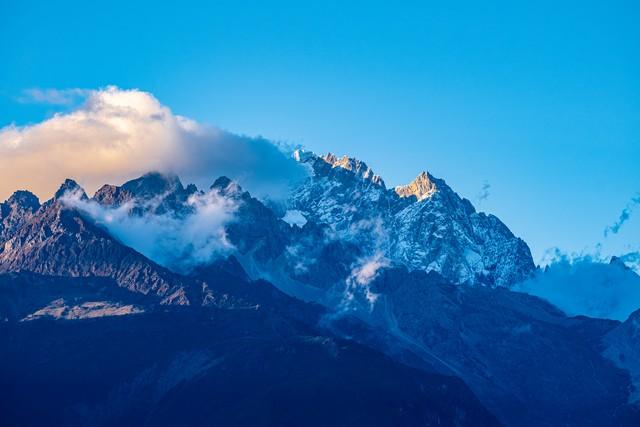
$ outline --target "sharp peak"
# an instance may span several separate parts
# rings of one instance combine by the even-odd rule
[[[81,199],[86,199],[88,198],[83,188],[73,179],[67,178],[61,185],[54,195],[54,199],[57,200],[69,193],[79,193]]]
[[[334,167],[341,167],[348,170],[359,168],[370,169],[365,162],[356,158],[345,154],[346,155],[339,156],[331,152],[327,152],[326,154],[320,155],[312,151],[308,151],[299,147],[293,153],[294,159],[300,162],[305,162],[309,160],[315,160],[320,159]]]
[[[161,181],[169,183],[179,183],[181,186],[181,182],[179,177],[177,174],[170,172],[151,171],[146,173],[135,179],[128,181],[129,182],[135,181],[150,180],[154,180]]]
[[[320,156],[324,161],[331,164],[335,166],[354,165],[360,165],[364,167],[368,167],[365,162],[353,157],[346,155],[338,156],[328,151],[326,155]]]
[[[120,188],[119,186],[112,184],[104,184],[96,190],[96,194],[111,190],[116,190]]]
[[[39,198],[28,190],[17,190],[7,199],[5,203],[11,204],[15,204],[22,207],[27,208],[36,208],[40,206]]]
[[[177,174],[176,174],[172,172],[163,172],[155,170],[152,170],[142,175],[141,178],[157,177],[170,180],[174,180],[179,179]]]
[[[329,151],[327,154],[319,157],[322,160],[328,164],[333,168],[340,168],[351,172],[355,175],[376,185],[386,188],[383,179],[372,170],[365,162],[353,157],[346,155],[339,157]]]
[[[242,187],[235,181],[226,176],[221,176],[216,179],[214,183],[210,187],[211,190],[216,189],[222,193],[235,192],[239,192],[239,193],[243,192]]]
[[[612,256],[609,262],[609,264],[613,266],[617,266],[625,270],[627,270],[631,271],[632,270],[629,266],[628,267],[624,261],[623,257],[619,257],[614,255],[615,256]]]
[[[436,182],[438,180],[429,173],[423,170],[413,181],[408,184],[395,187],[394,191],[402,198],[414,196],[416,197],[418,201],[431,197],[438,189]]]
[[[129,191],[136,196],[144,196],[155,195],[176,190],[182,191],[184,188],[180,179],[176,174],[168,172],[151,171],[137,178],[125,182],[121,187],[122,188]]]
[[[233,182],[229,177],[225,176],[219,176],[210,187],[211,189],[216,188],[225,188]]]

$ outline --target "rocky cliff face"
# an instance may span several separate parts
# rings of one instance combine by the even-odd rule
[[[458,196],[444,181],[424,172],[408,185],[387,190],[381,178],[376,175],[363,162],[347,158],[338,159],[332,155],[321,157],[310,154],[298,154],[297,158],[313,170],[312,176],[294,192],[291,202],[292,207],[302,212],[308,220],[321,224],[326,224],[342,239],[355,241],[366,252],[378,252],[391,260],[414,270],[435,271],[455,282],[508,287],[528,276],[535,268],[529,249],[524,241],[514,236],[497,217],[477,212],[469,201]]]
[[[286,224],[275,212],[227,178],[218,179],[210,188],[238,206],[233,219],[225,227],[227,237],[244,268],[254,277],[272,280],[292,294],[305,298],[317,299],[315,288],[327,289],[342,285],[349,275],[352,265],[362,258],[378,256],[413,270],[436,271],[454,282],[508,287],[528,276],[535,268],[527,245],[520,239],[516,238],[497,217],[476,212],[469,201],[461,198],[441,180],[423,172],[409,185],[387,190],[382,178],[374,173],[364,162],[347,157],[321,156],[298,152],[295,157],[313,170],[312,176],[294,190],[286,208],[304,217],[304,226]],[[106,207],[117,208],[124,206],[134,215],[170,215],[181,218],[193,212],[193,206],[187,202],[190,196],[203,193],[193,186],[184,187],[177,177],[151,173],[119,186],[103,186],[92,199]]]
[[[0,272],[27,271],[49,275],[78,277],[83,276],[111,277],[120,285],[137,292],[155,294],[168,302],[188,305],[187,287],[181,280],[162,267],[155,264],[134,250],[120,244],[103,229],[81,215],[76,210],[65,208],[58,198],[54,198],[35,211],[24,216],[23,223],[12,236],[3,242],[0,251]],[[58,193],[59,198],[68,191],[77,191],[79,186],[66,182]]]
[[[92,199],[104,206],[115,208],[126,206],[130,213],[138,215],[149,214],[159,215],[168,214],[184,214],[191,211],[188,201],[189,197],[197,192],[196,187],[192,185],[184,187],[177,176],[150,172],[136,179],[127,182],[121,186],[105,185],[96,192]]]
[[[35,195],[27,191],[16,191],[8,200],[0,204],[0,242],[10,238],[40,207],[39,201]]]

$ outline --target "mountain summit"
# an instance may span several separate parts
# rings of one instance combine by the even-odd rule
[[[414,196],[420,201],[431,196],[437,189],[432,177],[427,173],[423,171],[408,185],[400,186],[395,187],[395,192],[402,198]]]
[[[341,157],[338,157],[331,153],[327,153],[326,155],[319,157],[334,168],[341,168],[351,172],[362,179],[371,181],[371,182],[384,188],[385,186],[384,182],[380,176],[374,173],[372,169],[367,166],[367,164],[359,160],[345,155]]]
[[[289,204],[311,221],[329,226],[340,238],[357,243],[365,255],[381,254],[392,261],[416,270],[435,271],[456,282],[508,287],[528,276],[536,269],[526,242],[518,238],[495,216],[477,212],[471,203],[457,194],[443,181],[423,171],[410,185],[388,190],[366,164],[346,156],[339,158],[334,155],[316,156],[308,153],[304,156],[295,156],[301,162],[310,166],[314,173],[294,191]]]

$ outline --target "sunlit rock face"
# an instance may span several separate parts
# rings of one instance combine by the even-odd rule
[[[340,168],[351,172],[358,177],[371,182],[381,187],[385,188],[384,182],[380,176],[374,173],[372,169],[363,162],[345,155],[341,157],[338,157],[331,153],[329,153],[321,157],[325,162],[335,168]]]
[[[414,181],[407,185],[395,187],[395,191],[401,198],[410,197],[414,197],[419,201],[429,197],[438,190],[434,182],[434,178],[429,174],[423,171]]]

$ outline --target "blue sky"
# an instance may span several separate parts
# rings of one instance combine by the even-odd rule
[[[313,151],[346,153],[365,160],[392,185],[408,182],[423,169],[445,179],[456,191],[476,203],[484,181],[490,184],[489,195],[478,208],[496,214],[531,245],[536,262],[550,246],[569,251],[591,250],[599,242],[606,255],[640,248],[640,206],[616,234],[603,235],[604,228],[614,223],[631,198],[640,192],[640,11],[638,2],[537,2],[526,6],[507,2],[317,2],[182,2],[172,5],[155,2],[110,2],[99,7],[88,2],[1,2],[0,7],[0,126],[39,122],[63,107],[19,102],[23,90],[31,88],[97,88],[109,85],[147,90],[177,113],[236,132],[303,144]]]

